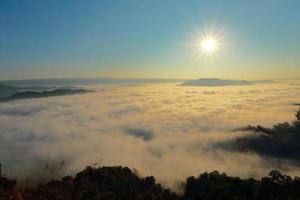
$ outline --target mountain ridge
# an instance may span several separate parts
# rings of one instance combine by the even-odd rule
[[[209,78],[201,78],[199,79],[186,81],[180,84],[180,86],[227,86],[244,85],[251,85],[255,83],[251,81],[239,80],[231,80],[227,79]]]
[[[79,89],[61,88],[60,89],[56,89],[48,91],[43,91],[39,92],[35,91],[29,91],[19,92],[12,95],[8,97],[2,98],[0,98],[0,102],[6,102],[24,99],[43,98],[49,97],[60,96],[70,95],[87,93],[90,92],[92,92],[92,90]]]

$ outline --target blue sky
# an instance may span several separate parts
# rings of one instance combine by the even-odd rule
[[[88,1],[64,0],[26,0],[0,0],[0,79],[13,79],[67,77],[91,77],[158,78],[192,78],[209,77],[249,79],[290,78],[299,78],[300,70],[300,11],[300,0],[269,0],[237,1],[163,0],[92,0]],[[217,53],[213,57],[201,54],[193,44],[199,35],[213,32],[222,37],[222,45]]]

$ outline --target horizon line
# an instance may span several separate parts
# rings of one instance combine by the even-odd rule
[[[154,78],[156,77],[150,78],[143,78],[131,77],[127,78],[117,77],[104,77],[106,76],[100,77],[102,76],[96,77],[86,77],[82,76],[84,77],[59,77],[39,78],[35,78],[15,79],[0,79],[0,82],[9,81],[29,81],[48,80],[72,80],[87,79],[94,80],[92,79],[115,80],[176,80],[180,81],[189,80],[208,79],[213,79],[232,80],[243,80],[248,81],[246,80],[253,81],[260,81],[283,80],[300,80],[300,76],[299,78],[282,78],[262,79],[241,79],[229,78],[213,77],[209,77],[189,78]]]

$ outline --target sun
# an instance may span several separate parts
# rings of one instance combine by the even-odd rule
[[[219,44],[218,43],[218,39],[211,36],[208,36],[201,38],[200,43],[200,45],[199,45],[202,52],[209,54],[211,54],[215,52],[218,48]]]
[[[215,59],[218,56],[223,53],[225,49],[223,48],[227,46],[226,44],[225,46],[225,33],[222,29],[218,30],[214,28],[210,28],[207,30],[202,30],[200,31],[196,29],[195,31],[196,32],[192,34],[192,40],[190,44],[196,51],[198,55],[200,54],[202,58],[206,57]]]
[[[215,50],[216,46],[216,40],[212,38],[207,38],[203,40],[201,44],[202,51],[203,50],[209,52],[213,52],[211,51]]]

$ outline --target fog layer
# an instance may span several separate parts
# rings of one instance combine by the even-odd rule
[[[34,169],[41,169],[48,163],[60,162],[64,160],[67,165],[67,172],[72,173],[101,160],[103,165],[125,165],[138,170],[141,175],[154,175],[160,182],[171,186],[179,180],[184,180],[187,176],[200,174],[201,172],[215,170],[223,171],[230,175],[244,177],[265,175],[272,169],[279,169],[284,173],[298,175],[297,166],[290,162],[288,157],[278,157],[270,159],[254,151],[228,151],[221,148],[215,148],[215,144],[251,134],[251,131],[231,131],[249,124],[271,127],[275,123],[287,121],[291,122],[298,107],[292,104],[299,101],[300,95],[300,85],[283,82],[268,84],[239,86],[213,87],[182,87],[175,84],[161,84],[122,86],[87,86],[96,92],[79,95],[22,100],[0,104],[0,157],[4,167],[5,173],[28,174]]]

